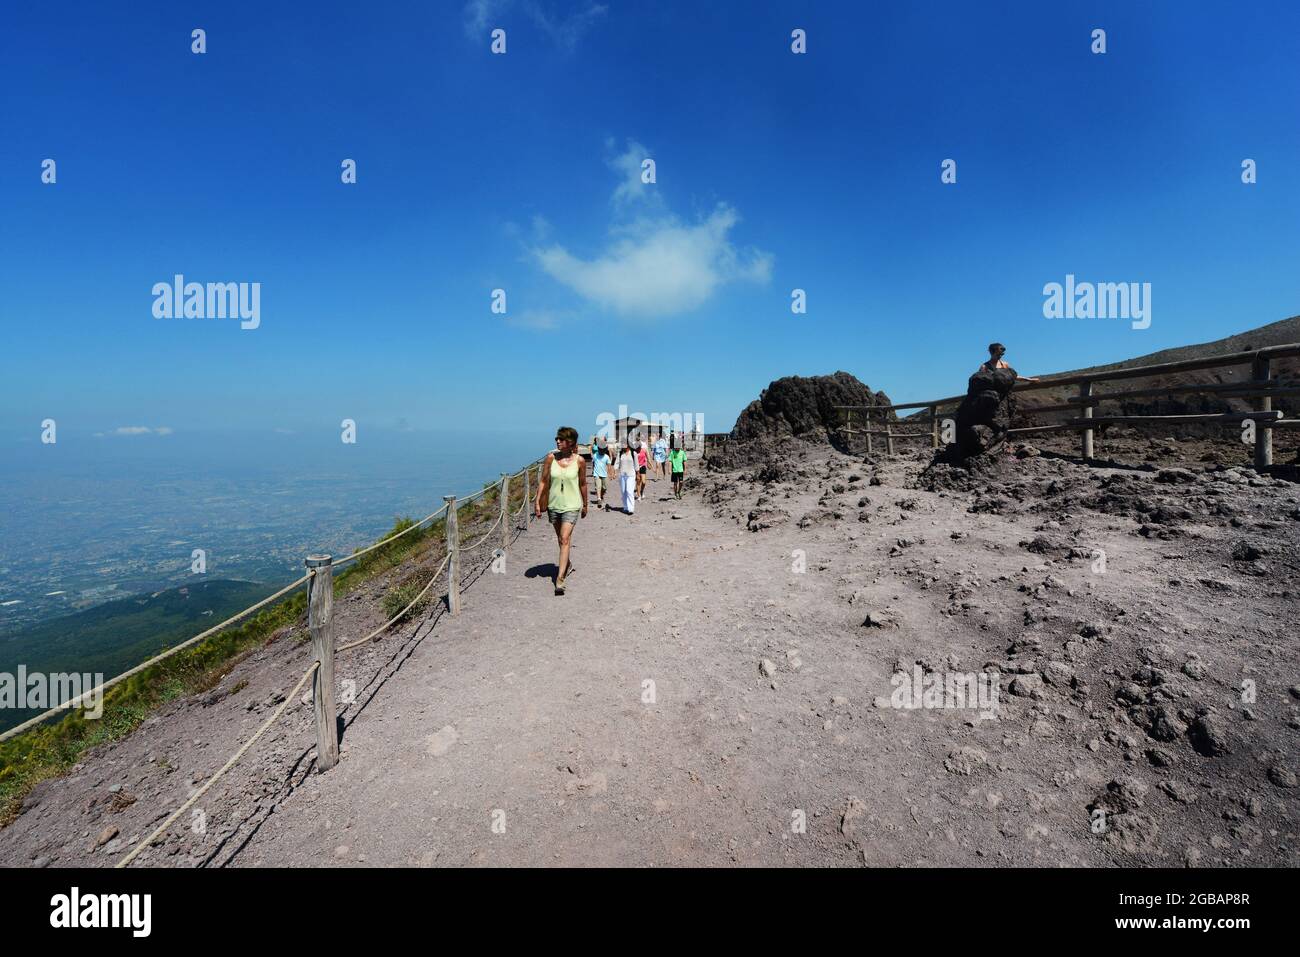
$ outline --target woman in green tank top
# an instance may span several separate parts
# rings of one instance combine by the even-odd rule
[[[580,515],[585,518],[587,513],[586,462],[577,452],[577,431],[570,427],[563,427],[556,431],[556,451],[549,454],[543,464],[535,504],[535,515],[540,518],[544,506],[556,532],[559,551],[555,584],[555,595],[565,594],[565,578],[574,571],[569,562],[569,556],[573,529]]]

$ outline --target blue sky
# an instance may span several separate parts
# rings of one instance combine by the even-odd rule
[[[996,338],[1022,373],[1052,372],[1230,334],[1300,312],[1300,71],[1295,70],[1296,4],[1078,3],[918,4],[480,0],[424,3],[8,4],[0,18],[0,315],[0,430],[30,442],[47,416],[72,436],[137,429],[335,432],[345,416],[364,428],[553,428],[563,421],[588,433],[602,410],[701,412],[708,431],[723,431],[772,378],[847,370],[901,402],[955,393]],[[1082,280],[1152,283],[1152,326],[1136,331],[1125,320],[1045,320],[1042,287],[1070,273]],[[261,282],[261,325],[153,318],[151,288],[178,273],[195,282]],[[807,314],[790,313],[793,288],[807,290]],[[790,52],[792,29],[807,30],[807,54]],[[492,289],[506,289],[507,315],[491,313]],[[956,159],[957,183],[940,183],[940,162]],[[489,52],[494,27],[506,29],[507,53]],[[339,182],[344,158],[357,161],[357,184]],[[656,183],[640,183],[640,159],[656,161]],[[1241,183],[1242,159],[1257,161],[1258,183]],[[191,53],[193,28],[207,30],[207,53]],[[1091,53],[1092,29],[1106,29],[1107,53]],[[43,159],[56,159],[57,183],[41,183]]]

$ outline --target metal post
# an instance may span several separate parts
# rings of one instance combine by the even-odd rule
[[[443,496],[447,506],[445,524],[446,546],[449,557],[448,566],[448,584],[447,599],[449,611],[454,617],[460,613],[460,565],[456,496]]]
[[[317,770],[323,772],[338,764],[339,751],[334,691],[334,662],[335,640],[332,616],[332,557],[328,555],[307,556],[305,566],[316,571],[308,583],[309,627],[314,658],[319,664],[313,677],[312,690],[318,742]]]

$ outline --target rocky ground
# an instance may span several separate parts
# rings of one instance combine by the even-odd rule
[[[745,468],[694,473],[681,503],[655,482],[634,516],[596,511],[578,526],[568,595],[552,596],[554,535],[539,521],[516,539],[501,574],[476,565],[460,617],[434,614],[340,661],[338,679],[355,681],[338,768],[315,774],[310,707],[301,701],[200,804],[201,815],[179,823],[139,860],[142,865],[940,865],[1297,865],[1300,846],[1300,659],[1295,624],[1300,593],[1300,485],[1240,468],[1244,453],[1230,445],[1172,443],[1180,468],[1161,439],[1109,436],[1102,449],[1113,463],[1088,469],[1043,445],[972,468],[930,467],[930,450],[869,459],[794,440]],[[172,704],[128,739],[89,755],[70,777],[40,786],[17,821],[0,833],[0,864],[109,865],[176,807],[257,727],[309,663],[300,632],[290,632],[234,668],[213,694]],[[895,708],[901,673],[918,680],[997,673],[993,706]],[[379,619],[378,600],[405,567],[340,604],[342,641]]]

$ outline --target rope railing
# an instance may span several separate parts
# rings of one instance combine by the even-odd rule
[[[447,505],[444,506],[403,530],[389,537],[360,550],[354,552],[340,559],[334,566],[336,568],[345,563],[355,560],[404,536],[417,529],[446,511]]]
[[[123,869],[144,849],[168,829],[184,812],[195,804],[220,778],[224,776],[284,712],[295,699],[305,683],[321,666],[319,662],[314,662],[306,671],[273,714],[205,784],[200,788],[147,837],[141,841],[114,866]]]
[[[53,707],[0,734],[1,743],[32,728],[61,713],[73,710],[127,679],[169,658],[219,632],[283,597],[310,580],[315,573],[314,568],[273,594],[234,614],[222,622],[77,696]],[[429,515],[405,529],[367,547],[353,552],[330,564],[335,568],[356,560],[405,536],[435,519],[446,511],[448,506],[444,505]],[[496,486],[489,485],[477,492],[456,501],[457,506],[472,502]],[[526,475],[542,458],[508,477],[512,479]],[[525,502],[528,497],[525,489]]]
[[[363,638],[336,648],[336,654],[358,647],[371,641],[384,632],[407,614],[424,596],[441,575],[450,561],[450,553],[434,573],[430,580],[414,599],[392,618]]]
[[[308,582],[308,623],[316,659],[273,714],[200,789],[118,862],[117,867],[126,867],[190,808],[241,759],[291,704],[308,680],[314,678],[312,693],[317,729],[317,769],[323,773],[338,762],[338,744],[333,682],[333,666],[336,655],[372,642],[393,626],[424,598],[447,570],[447,605],[452,616],[460,613],[460,553],[480,547],[500,528],[503,552],[509,545],[509,496],[511,480],[524,477],[523,502],[516,516],[524,514],[530,504],[529,481],[534,462],[517,472],[503,475],[497,485],[501,513],[478,541],[466,547],[459,544],[458,514],[460,506],[483,497],[494,488],[491,484],[463,499],[447,496],[445,506],[400,532],[341,559],[340,565],[387,545],[445,513],[446,555],[418,594],[394,616],[362,638],[335,648],[333,621],[333,570],[336,566],[330,556],[308,556],[308,572],[293,583],[213,628],[103,684],[98,690],[105,689],[188,647]],[[75,706],[91,692],[29,721],[0,738],[9,737],[55,713]]]
[[[84,693],[50,709],[0,734],[0,742],[15,736],[59,713],[79,707],[87,698],[92,699],[125,680],[209,637],[291,592],[312,578],[316,571],[312,570],[285,587],[214,626],[176,646],[161,653]]]
[[[482,537],[478,541],[471,545],[461,545],[461,551],[471,551],[482,545],[501,524],[501,518],[499,517]]]

